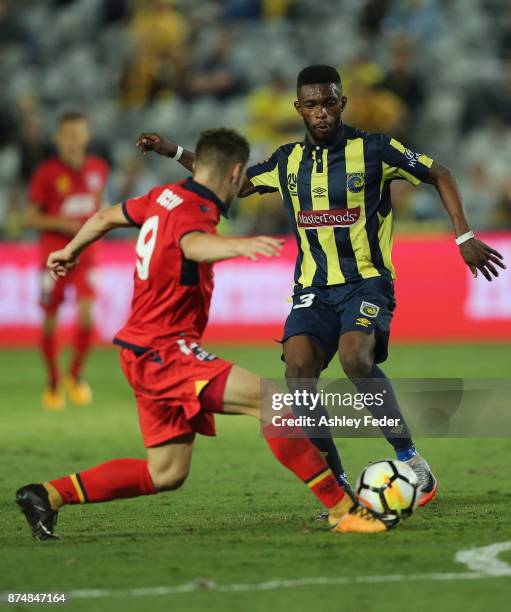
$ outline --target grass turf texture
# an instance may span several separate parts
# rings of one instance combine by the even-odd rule
[[[38,355],[30,351],[0,351],[2,459],[0,498],[2,529],[0,537],[0,591],[64,591],[95,588],[121,589],[182,584],[199,578],[227,584],[321,576],[331,577],[467,571],[453,560],[457,550],[511,540],[509,471],[510,439],[422,440],[419,445],[440,479],[439,499],[418,512],[401,527],[387,534],[335,536],[313,519],[319,507],[312,495],[292,475],[276,463],[259,434],[257,423],[246,417],[219,417],[217,439],[198,438],[190,477],[184,488],[174,493],[96,505],[67,507],[61,511],[57,530],[63,541],[56,543],[34,543],[24,520],[12,501],[17,486],[77,471],[115,457],[144,457],[132,394],[120,371],[115,350],[95,350],[86,372],[97,396],[91,408],[70,407],[63,413],[45,414],[39,406],[43,375]],[[407,582],[318,586],[240,593],[207,591],[161,596],[76,600],[65,607],[71,610],[265,610],[269,609],[395,611],[507,609],[511,593],[510,577],[467,581]],[[426,346],[394,346],[385,370],[390,376],[427,376],[508,377],[509,348],[502,345]],[[211,347],[223,356],[270,378],[283,371],[277,347],[257,348]],[[392,456],[384,439],[336,441],[353,481],[367,461]],[[337,365],[327,373],[335,377]],[[510,563],[510,552],[501,557]]]

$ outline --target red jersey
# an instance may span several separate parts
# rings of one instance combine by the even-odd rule
[[[212,191],[191,179],[177,183],[164,185],[153,189],[146,195],[126,201],[122,205],[125,216],[134,225],[140,227],[136,248],[137,259],[134,274],[134,291],[131,314],[126,324],[114,339],[114,343],[136,350],[162,347],[181,335],[193,339],[200,339],[207,323],[213,286],[213,265],[206,263],[197,263],[186,259],[180,247],[180,240],[186,234],[194,231],[215,234],[221,211],[225,212],[224,204]]]
[[[83,223],[98,210],[101,204],[101,195],[105,187],[108,176],[108,164],[100,158],[92,155],[87,155],[81,168],[76,170],[67,165],[58,157],[53,157],[41,163],[32,177],[29,187],[29,200],[40,208],[43,213],[54,216],[78,220]],[[41,256],[45,264],[48,255],[53,251],[64,247],[70,240],[71,236],[57,232],[41,232]],[[93,260],[93,250],[88,249],[81,258],[81,262]]]

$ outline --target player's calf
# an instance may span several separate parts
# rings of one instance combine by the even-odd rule
[[[152,479],[155,489],[159,492],[172,491],[181,488],[184,484],[189,474],[180,475],[175,473],[171,471],[172,472],[165,472],[161,473],[157,472],[151,472]]]
[[[159,492],[175,490],[183,486],[188,476],[190,470],[193,448],[194,434],[188,434],[173,439],[161,445],[154,447],[148,449],[148,470],[155,489]]]

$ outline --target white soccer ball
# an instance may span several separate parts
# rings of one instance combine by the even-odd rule
[[[356,493],[358,500],[364,505],[378,514],[401,519],[409,517],[417,506],[418,500],[418,478],[410,466],[402,461],[390,459],[370,464],[364,468],[357,482]]]

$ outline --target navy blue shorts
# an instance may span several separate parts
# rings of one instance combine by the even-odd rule
[[[293,306],[285,324],[283,342],[293,336],[306,335],[326,353],[325,369],[338,350],[339,338],[342,334],[350,331],[375,332],[375,362],[380,363],[386,360],[388,353],[388,344],[390,332],[390,324],[396,306],[393,281],[380,276],[346,284],[321,287],[310,287],[296,292],[293,296]]]

